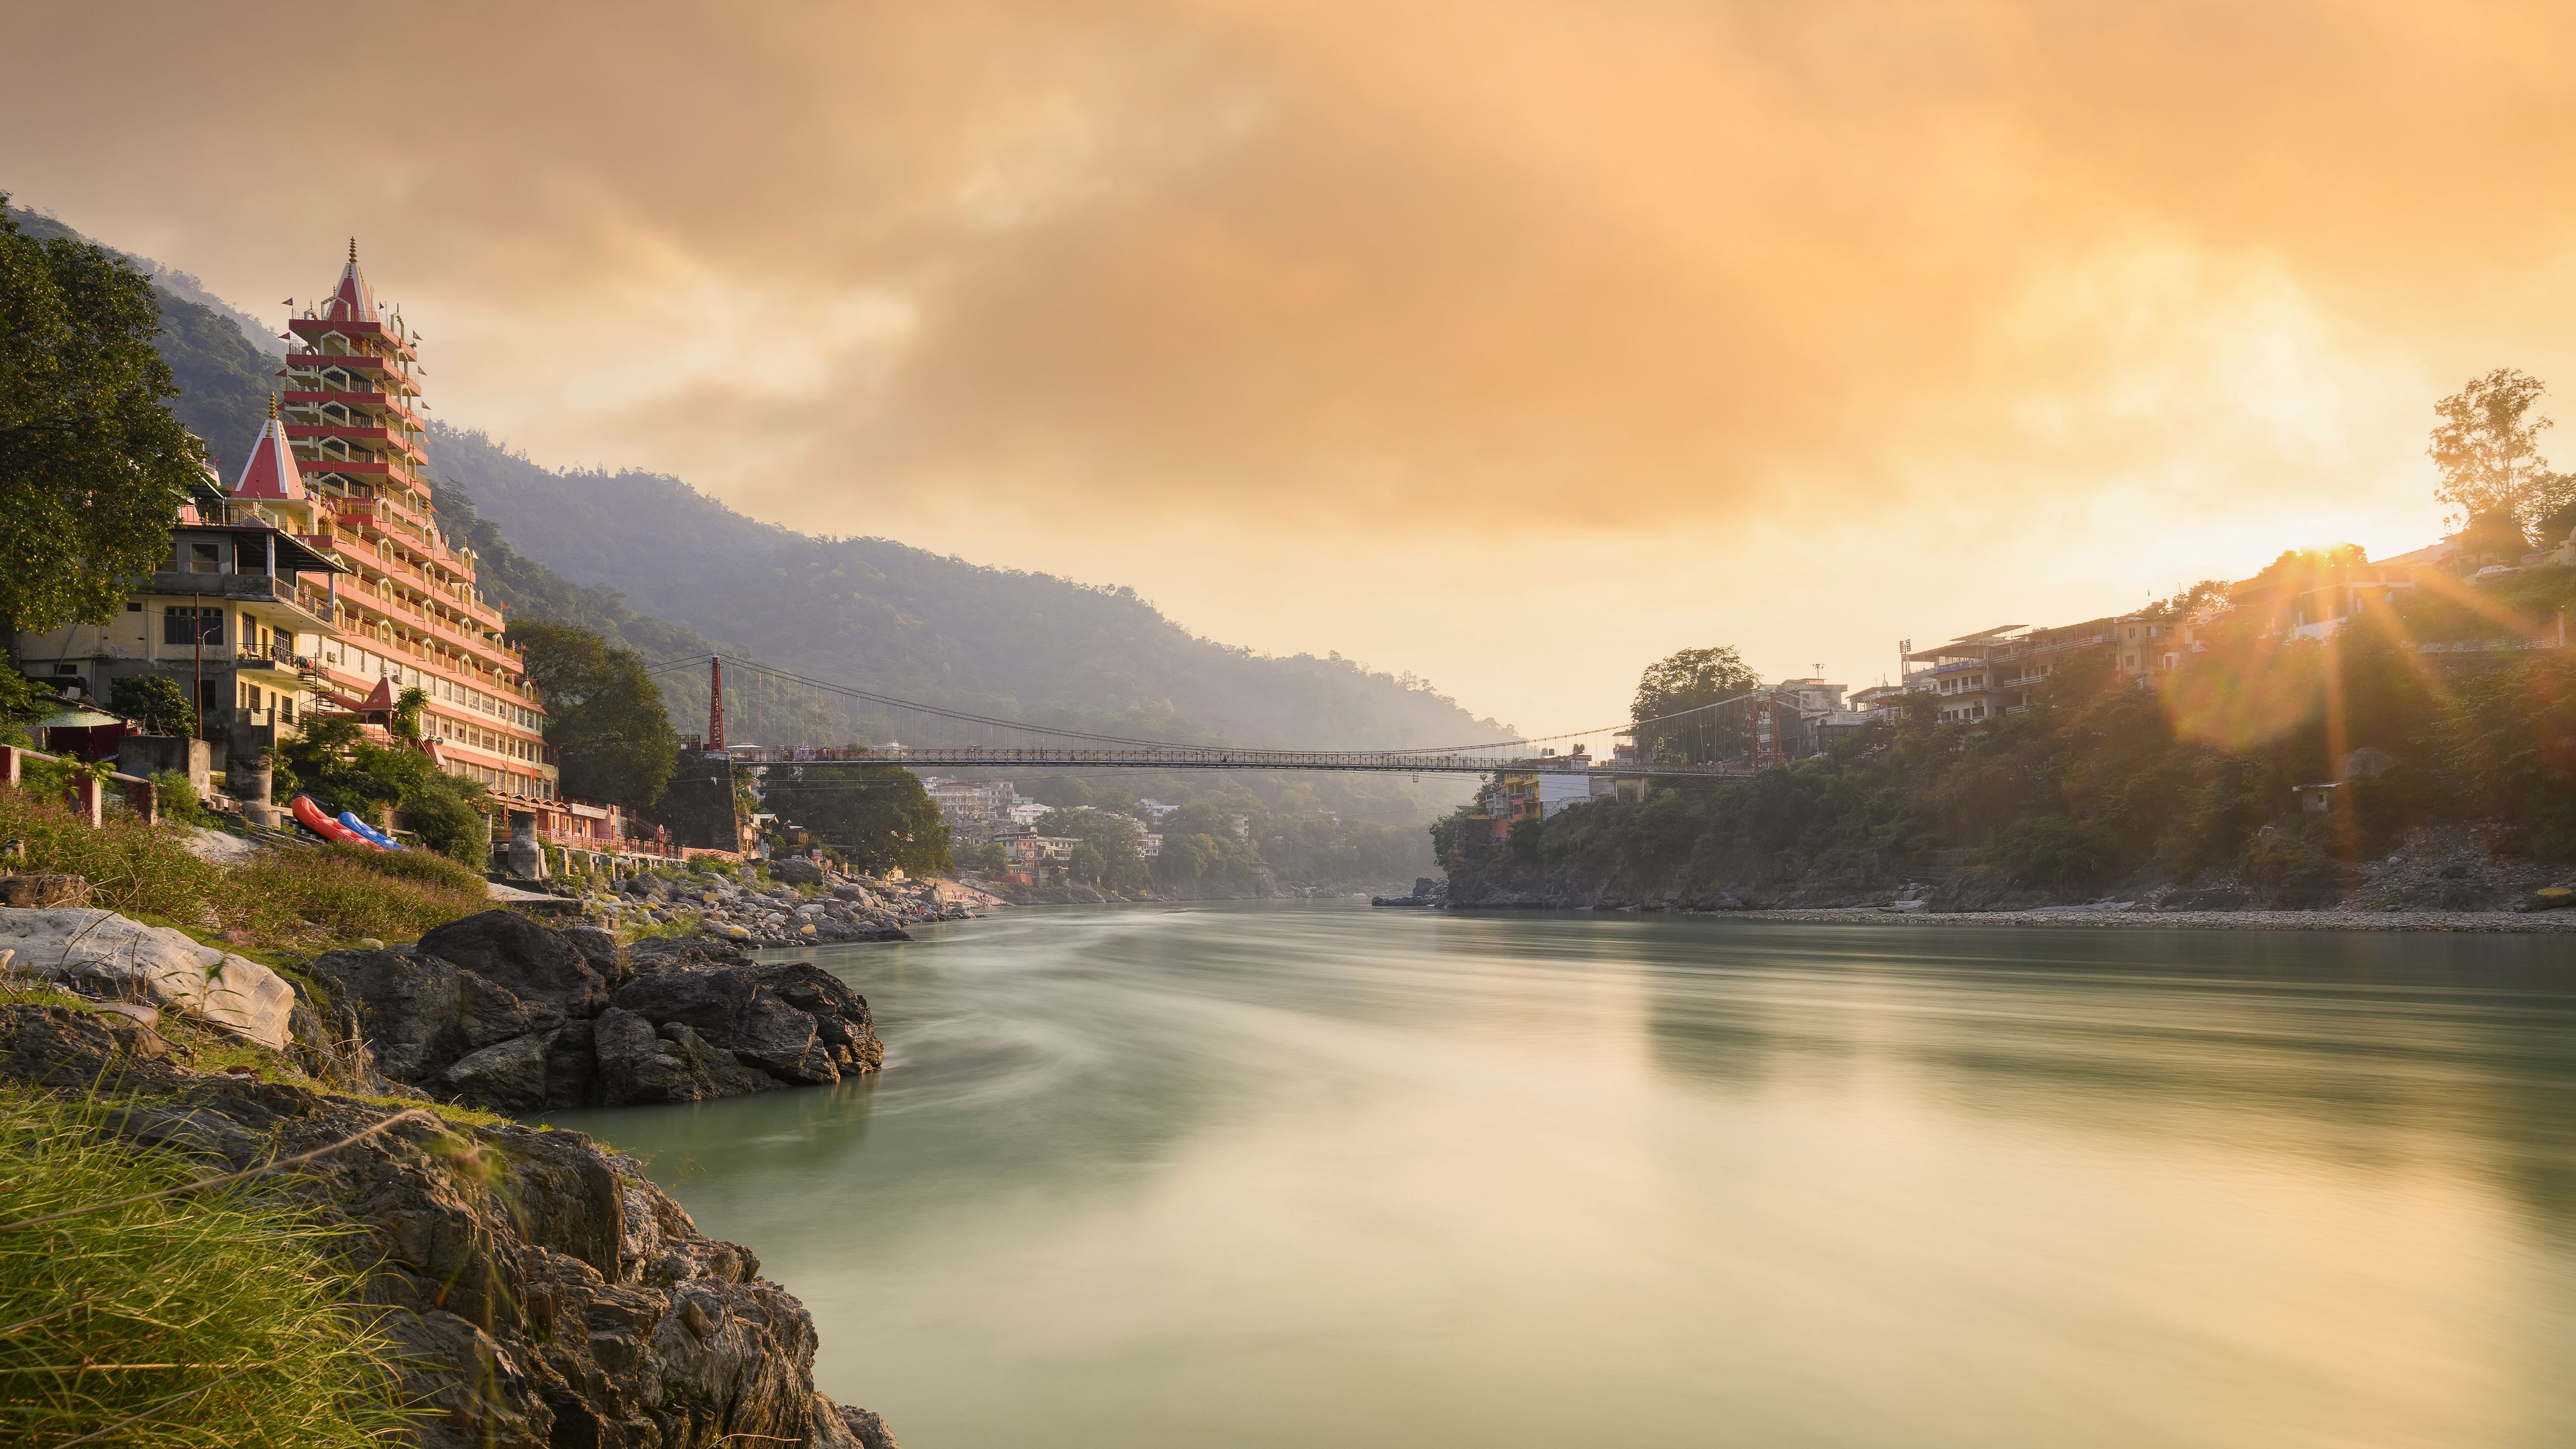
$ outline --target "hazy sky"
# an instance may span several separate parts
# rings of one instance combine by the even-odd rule
[[[665,469],[757,515],[818,532],[886,535],[975,560],[1133,585],[1194,631],[1275,651],[1330,650],[1425,675],[1475,709],[1546,731],[1617,717],[1642,663],[1682,645],[1736,642],[1762,672],[1876,681],[1898,640],[2108,613],[2207,575],[2244,575],[2287,546],[2351,539],[2384,555],[2429,541],[2441,522],[2422,448],[2433,399],[2488,367],[2516,365],[2576,387],[2574,6],[2249,1],[2151,3],[1227,3],[604,6],[39,5],[0,0],[11,58],[0,189],[270,315],[325,288],[352,233],[375,282],[422,333],[435,416],[493,432],[546,462]]]

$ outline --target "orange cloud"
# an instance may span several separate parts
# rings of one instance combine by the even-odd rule
[[[1526,648],[1584,654],[1569,689],[1613,707],[1648,649],[1734,637],[1785,670],[1868,671],[1889,636],[2103,608],[2333,535],[2392,545],[2435,522],[2419,451],[2431,397],[2491,364],[2568,374],[2570,202],[2548,186],[2576,113],[2559,75],[2576,12],[2544,4],[2455,9],[2314,3],[1845,5],[1128,3],[1109,5],[450,7],[324,16],[306,6],[80,6],[13,22],[24,55],[0,185],[256,306],[318,286],[348,232],[427,337],[436,406],[554,461],[666,468],[765,516],[825,532],[889,532],[981,559],[1138,582],[1192,625],[1277,647],[1340,647],[1424,672],[1533,726],[1557,722],[1553,695],[1515,682]],[[1508,627],[1455,601],[1499,583],[1496,562],[1537,600]],[[1376,582],[1370,598],[1312,597],[1305,583],[1344,568]],[[1826,573],[1832,609],[1774,610]],[[1631,560],[1575,579],[1538,562]]]

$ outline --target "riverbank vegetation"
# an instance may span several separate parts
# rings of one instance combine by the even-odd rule
[[[230,866],[201,858],[188,848],[194,828],[174,822],[148,824],[122,810],[110,810],[101,826],[93,829],[62,801],[36,789],[0,787],[0,838],[20,841],[20,871],[76,874],[88,882],[92,904],[243,949],[308,950],[368,938],[409,939],[438,924],[490,906],[483,878],[458,862],[424,852],[382,852],[335,845],[263,849]]]
[[[1468,835],[1485,824],[1462,811],[1434,831],[1446,866],[1473,878],[1557,881],[1639,897],[1802,881],[1899,884],[1942,863],[1983,868],[1995,882],[2067,897],[2136,877],[2183,884],[2216,872],[2275,898],[2322,898],[2341,886],[2351,861],[2384,855],[2419,826],[2475,826],[2501,854],[2576,860],[2576,662],[2559,649],[2425,652],[2412,630],[2462,607],[2460,599],[2436,595],[2372,616],[2324,642],[2263,632],[2257,619],[2208,631],[2210,647],[2148,690],[2116,678],[2103,658],[2075,662],[2041,685],[2028,712],[1964,725],[1939,723],[1929,695],[1814,757],[1749,778],[1661,785],[1641,801],[1599,800],[1517,825],[1487,852]],[[2576,569],[2538,570],[2524,589],[2536,600],[2576,593]],[[2328,811],[2303,811],[2295,786],[2336,783]]]
[[[409,1420],[396,1406],[388,1349],[361,1301],[361,1276],[335,1248],[334,1235],[283,1201],[261,1179],[176,1193],[219,1171],[175,1148],[142,1144],[114,1130],[110,1117],[133,1106],[91,1096],[0,1086],[0,1205],[0,1376],[0,1441],[32,1445],[90,1441],[142,1448],[258,1445],[320,1449],[377,1444]]]

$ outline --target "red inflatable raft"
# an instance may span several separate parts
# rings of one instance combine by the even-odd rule
[[[341,825],[307,796],[299,793],[289,803],[290,812],[300,824],[328,841],[379,850],[383,848]]]

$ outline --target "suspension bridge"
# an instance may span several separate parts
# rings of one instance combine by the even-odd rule
[[[898,764],[914,768],[963,769],[998,768],[1253,770],[1413,774],[1602,773],[1641,778],[1707,778],[1751,775],[1778,762],[1769,697],[1754,692],[1703,704],[1670,715],[1551,735],[1408,749],[1294,749],[1156,740],[1032,723],[937,706],[808,676],[738,656],[698,654],[647,665],[649,677],[704,666],[708,671],[709,707],[700,749],[746,765],[851,766]],[[809,746],[728,745],[725,737],[726,669],[760,688],[792,692],[848,717],[852,736],[884,731],[885,745]],[[1634,751],[1604,761],[1584,754],[1581,742],[1634,734],[1652,728],[1658,741],[1679,741],[1686,759],[1638,758]],[[1724,742],[1741,737],[1743,758],[1717,758]],[[1724,712],[1741,706],[1741,725],[1728,726]]]

